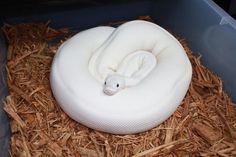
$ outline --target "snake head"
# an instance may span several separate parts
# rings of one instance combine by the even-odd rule
[[[107,78],[105,79],[103,91],[106,95],[112,96],[113,95],[122,89],[125,88],[125,81],[124,77],[123,77],[120,75],[116,74],[112,74],[112,75],[107,76]]]

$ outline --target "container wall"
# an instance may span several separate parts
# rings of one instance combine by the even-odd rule
[[[180,0],[176,1],[170,0],[166,0],[164,1],[154,1],[151,10],[151,14],[155,19],[159,23],[164,27],[171,30],[179,35],[186,38],[189,43],[191,47],[197,55],[201,55],[203,64],[207,66],[210,70],[214,72],[218,75],[223,79],[224,87],[227,92],[232,98],[235,103],[236,101],[236,69],[235,71],[236,63],[236,21],[220,8],[216,4],[210,0]]]
[[[3,102],[8,92],[6,82],[6,72],[5,68],[6,60],[6,44],[2,34],[0,31],[0,156],[3,157],[7,157],[8,155],[8,150],[9,146],[8,143],[10,135],[9,122],[8,118],[6,114],[3,109]]]
[[[0,19],[0,22],[3,21],[6,23],[15,24],[13,23],[26,22],[46,22],[50,20],[50,26],[55,27],[53,28],[67,27],[72,28],[77,30],[81,30],[93,27],[100,25],[106,25],[111,22],[115,22],[125,20],[131,20],[141,15],[148,15],[150,10],[150,1],[139,1],[141,2],[124,3],[115,5],[111,5],[81,9],[77,9],[73,8],[72,10],[68,10],[66,9],[63,11],[58,12],[58,11],[46,13],[46,14],[42,13],[29,16],[27,16],[7,18]]]

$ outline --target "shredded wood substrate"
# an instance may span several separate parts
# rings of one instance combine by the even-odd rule
[[[69,29],[56,29],[50,28],[48,23],[20,23],[22,24],[11,25],[5,24],[2,28],[8,42],[8,46],[7,81],[9,89],[9,95],[6,97],[4,107],[10,118],[10,125],[12,134],[10,142],[10,155],[20,157],[59,156],[74,157],[127,157],[132,156],[136,157],[147,156],[166,156],[170,157],[183,156],[236,156],[236,107],[224,91],[222,85],[222,80],[201,64],[200,57],[194,56],[185,39],[177,37],[185,49],[191,62],[193,69],[193,77],[188,92],[181,104],[171,117],[161,124],[150,130],[142,133],[130,135],[116,135],[100,132],[86,127],[69,118],[62,110],[53,97],[50,86],[49,77],[52,59],[55,54],[58,47],[63,41],[59,40],[60,38],[65,40],[73,34]],[[152,20],[147,16],[143,16],[138,19]],[[118,25],[123,22],[109,24],[112,25]]]

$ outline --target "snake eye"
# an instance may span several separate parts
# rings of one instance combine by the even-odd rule
[[[119,85],[119,84],[116,85],[118,89]]]

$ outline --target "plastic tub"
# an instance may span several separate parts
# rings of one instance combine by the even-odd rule
[[[202,55],[203,64],[207,66],[212,71],[219,75],[223,79],[224,87],[227,92],[232,98],[235,103],[236,99],[236,69],[236,21],[220,8],[211,0],[179,0],[177,1],[169,0],[150,1],[143,1],[119,4],[88,8],[80,9],[76,9],[76,6],[72,9],[56,11],[52,10],[46,13],[38,13],[37,15],[33,15],[21,17],[5,17],[0,19],[1,25],[4,22],[12,24],[22,22],[45,22],[51,19],[51,26],[56,28],[63,27],[69,27],[74,29],[81,30],[99,25],[106,24],[113,21],[128,20],[134,19],[138,16],[143,15],[150,15],[158,24],[167,29],[170,29],[178,35],[185,37],[196,54]],[[0,156],[7,156],[8,152],[8,143],[10,136],[9,124],[7,117],[2,108],[4,98],[7,94],[6,75],[5,67],[6,59],[6,44],[3,35],[0,33],[0,116]]]

